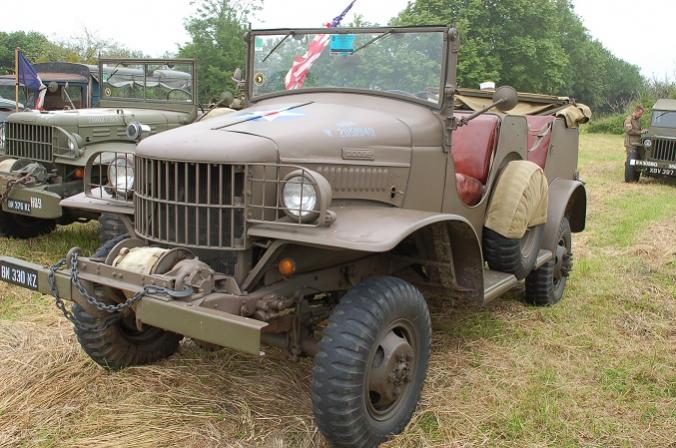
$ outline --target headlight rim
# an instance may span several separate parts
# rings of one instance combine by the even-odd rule
[[[651,138],[647,138],[645,139],[644,139],[643,143],[645,147],[645,148],[649,149],[653,146],[653,142]]]
[[[134,156],[131,154],[122,154],[120,155],[116,155],[110,162],[107,169],[108,183],[112,191],[119,195],[128,197],[134,193],[135,179],[135,171]],[[125,189],[120,189],[117,181],[113,182],[114,177],[116,181],[119,176],[112,177],[111,171],[118,160],[124,160],[127,164],[126,172],[131,171],[132,174],[131,179],[131,184]]]
[[[322,197],[321,190],[315,178],[306,170],[295,170],[285,176],[282,182],[282,187],[280,191],[281,195],[281,203],[284,213],[295,222],[306,224],[317,220],[320,215],[322,207]],[[290,181],[296,178],[302,178],[306,180],[308,185],[313,188],[315,196],[314,202],[310,210],[297,209],[289,207],[285,200],[285,190]],[[301,182],[301,188],[306,184]],[[300,207],[303,207],[301,202]],[[298,212],[296,215],[294,211]]]

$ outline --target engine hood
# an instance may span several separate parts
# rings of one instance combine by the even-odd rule
[[[390,99],[370,97],[366,100],[363,95],[329,94],[316,95],[304,94],[262,102],[241,111],[169,131],[146,139],[138,147],[138,154],[153,158],[227,163],[273,161],[288,163],[335,163],[346,160],[372,161],[379,159],[379,154],[388,154],[401,163],[408,163],[410,148],[418,143],[428,146],[439,144],[430,135],[440,136],[440,123],[427,108]],[[418,129],[415,135],[410,129]]]
[[[38,111],[20,112],[12,114],[8,121],[17,123],[52,126],[71,128],[82,126],[86,127],[103,126],[126,126],[126,123],[136,121],[151,125],[164,125],[182,121],[186,124],[188,114],[176,112],[129,108],[93,108],[91,109],[83,109],[63,111]]]

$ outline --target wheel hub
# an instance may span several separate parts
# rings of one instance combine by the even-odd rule
[[[407,339],[394,330],[391,330],[383,337],[376,350],[375,356],[372,361],[368,379],[368,384],[370,403],[376,414],[385,413],[392,408],[402,396],[413,377],[414,351]]]

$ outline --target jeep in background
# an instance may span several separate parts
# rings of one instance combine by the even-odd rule
[[[589,110],[565,98],[518,94],[507,86],[490,93],[457,89],[456,76],[459,38],[455,28],[435,27],[337,28],[251,31],[247,34],[246,109],[143,139],[132,157],[100,154],[121,176],[102,179],[104,162],[88,162],[89,192],[63,201],[94,212],[127,213],[130,232],[107,242],[90,258],[73,247],[64,260],[48,268],[10,257],[0,257],[1,280],[53,295],[64,316],[72,322],[81,347],[96,362],[110,370],[157,361],[174,353],[184,335],[208,347],[223,346],[259,356],[262,342],[285,349],[291,358],[313,355],[312,400],[317,428],[337,447],[373,447],[403,430],[414,412],[426,374],[431,347],[431,321],[423,291],[487,303],[525,281],[525,299],[533,305],[552,305],[562,298],[572,265],[571,234],[585,228],[586,191],[577,178],[579,123],[588,120]],[[322,54],[311,62],[302,60],[310,44]],[[63,300],[74,301],[70,311]]]
[[[83,191],[83,178],[85,165],[92,153],[103,148],[132,153],[141,138],[193,122],[197,116],[195,65],[193,60],[159,59],[101,59],[98,68],[101,95],[98,108],[76,109],[95,100],[100,88],[93,89],[91,78],[87,87],[49,82],[49,89],[59,94],[47,105],[65,100],[75,110],[18,112],[10,115],[0,129],[0,200],[2,207],[0,214],[0,233],[13,237],[28,238],[53,231],[56,224],[64,224],[98,218],[98,214],[62,208],[59,203],[62,199]],[[116,233],[120,225],[111,220],[103,221],[102,239],[107,239],[111,233]],[[104,180],[114,173],[109,170],[100,174]],[[92,68],[79,66],[88,73]],[[107,229],[107,222],[113,228]]]
[[[642,174],[649,177],[665,177],[676,178],[676,99],[659,99],[653,107],[650,125],[642,137],[641,145],[631,152],[625,164],[625,182],[637,182]]]

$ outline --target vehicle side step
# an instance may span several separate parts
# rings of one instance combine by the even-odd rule
[[[512,274],[486,269],[484,271],[484,303],[488,303],[519,284],[519,280]],[[535,266],[535,269],[538,269],[552,258],[552,251],[541,249],[538,254]]]
[[[488,303],[514,287],[519,283],[518,279],[512,274],[492,270],[484,269],[484,303]]]
[[[552,252],[548,250],[542,249],[540,249],[536,261],[534,270],[539,268],[551,259],[553,256]]]

